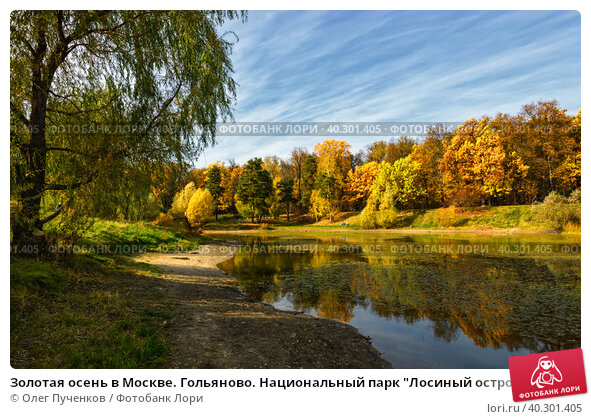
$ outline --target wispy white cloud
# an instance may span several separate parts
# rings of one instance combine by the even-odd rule
[[[523,104],[542,99],[556,99],[572,113],[580,108],[580,17],[577,12],[562,11],[464,12],[291,12],[287,11],[261,12],[250,12],[248,22],[227,25],[241,37],[234,49],[233,58],[236,80],[239,85],[235,117],[236,121],[462,121],[468,118],[500,112],[516,113]],[[303,137],[220,137],[217,145],[207,151],[197,164],[231,158],[243,163],[250,157],[271,154],[286,156],[295,145],[311,147],[322,138]],[[352,137],[348,141],[358,149],[375,138]]]

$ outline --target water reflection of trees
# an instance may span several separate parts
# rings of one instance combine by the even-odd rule
[[[360,254],[337,254],[324,252],[293,254],[285,253],[250,253],[241,252],[233,260],[225,262],[222,267],[239,279],[246,292],[254,298],[270,302],[285,298],[298,310],[314,310],[318,316],[348,322],[352,319],[355,306],[365,308],[382,317],[402,319],[409,324],[424,319],[431,320],[434,337],[452,342],[463,333],[478,346],[498,348],[503,346],[511,350],[523,348],[538,352],[580,347],[580,261],[574,260],[517,258],[448,254],[437,254],[382,256],[364,256]]]

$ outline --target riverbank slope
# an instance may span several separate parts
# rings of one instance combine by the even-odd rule
[[[240,292],[237,281],[216,267],[218,263],[232,256],[230,247],[213,244],[200,246],[198,251],[185,254],[150,253],[141,256],[138,260],[155,266],[162,272],[162,291],[169,300],[170,326],[167,330],[171,345],[171,365],[176,368],[391,368],[390,363],[383,359],[367,339],[351,326],[335,321],[317,318],[299,313],[279,310],[269,305],[250,299]]]

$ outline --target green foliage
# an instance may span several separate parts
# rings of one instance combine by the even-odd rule
[[[312,155],[308,155],[304,161],[302,169],[301,192],[300,206],[307,208],[310,204],[310,198],[316,182],[317,164],[316,158]]]
[[[359,223],[362,228],[366,229],[385,228],[383,229],[396,228],[402,228],[410,225],[410,221],[414,215],[412,211],[402,211],[392,208],[380,210],[376,210],[371,206],[366,206],[360,215],[359,219]]]
[[[283,179],[278,182],[277,186],[277,190],[279,202],[285,204],[289,204],[295,201],[293,194],[293,189],[294,183],[293,179]]]
[[[383,228],[392,228],[396,227],[400,217],[398,211],[395,208],[385,209],[377,212],[377,224]]]
[[[372,229],[380,227],[377,220],[377,212],[374,205],[367,205],[360,214],[359,219],[359,223],[362,228],[367,229]]]
[[[291,204],[296,202],[293,189],[294,185],[294,179],[281,179],[277,185],[277,194],[279,203],[285,205],[286,210],[287,214],[287,219],[289,222],[290,208]]]
[[[215,201],[208,189],[198,189],[191,197],[187,210],[187,219],[192,227],[200,227],[212,218],[216,209]]]
[[[236,203],[236,208],[240,216],[246,219],[250,219],[254,221],[255,214],[256,215],[254,210],[251,205],[242,203],[239,199]]]
[[[222,185],[222,175],[220,167],[217,165],[212,165],[209,169],[206,176],[206,180],[205,187],[210,193],[213,199],[214,207],[214,212],[217,218],[218,207],[221,205],[221,199],[225,190],[225,189]]]
[[[381,211],[385,210],[400,209],[409,207],[416,203],[426,191],[418,181],[418,164],[408,157],[405,158],[397,160],[392,164],[385,162],[381,164],[380,171],[371,188],[371,194],[367,205],[372,205]]]
[[[268,198],[273,194],[273,185],[271,177],[268,171],[264,169],[262,159],[255,158],[248,161],[244,167],[237,188],[237,197],[239,201],[237,207],[241,214],[254,220],[255,216],[260,221],[262,217],[268,214],[269,210]]]
[[[335,213],[339,210],[340,204],[339,196],[340,196],[339,180],[331,174],[325,173],[321,173],[317,178],[315,188],[311,193],[310,201],[312,214],[316,220],[328,216],[333,223]]]
[[[246,16],[234,11],[142,11],[132,10],[110,11],[46,11],[14,11],[11,15],[10,49],[11,169],[11,196],[19,202],[20,210],[14,217],[13,240],[23,243],[43,242],[43,237],[33,234],[56,217],[62,216],[77,201],[94,210],[93,215],[112,217],[115,213],[126,219],[144,219],[150,185],[144,169],[154,162],[183,164],[194,159],[204,147],[214,142],[216,122],[230,118],[236,92],[230,55],[232,46],[218,29],[225,21]],[[47,194],[63,208],[43,214],[40,202]]]

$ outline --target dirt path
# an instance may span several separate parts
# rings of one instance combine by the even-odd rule
[[[177,368],[392,368],[391,364],[382,358],[367,338],[359,334],[355,328],[336,321],[315,318],[307,315],[278,310],[271,306],[248,298],[240,292],[237,281],[215,266],[232,255],[228,249],[232,246],[208,245],[202,247],[198,253],[182,254],[144,254],[138,260],[157,266],[163,273],[164,297],[171,301],[170,310],[172,317],[168,331],[172,346],[172,365]]]

